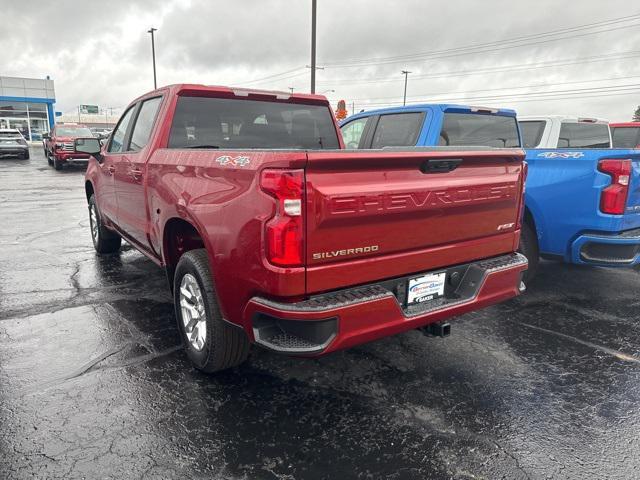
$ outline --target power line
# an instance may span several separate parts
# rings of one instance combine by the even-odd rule
[[[543,84],[537,84],[520,86],[473,90],[467,90],[463,92],[451,92],[429,93],[420,94],[409,96],[412,98],[420,97],[449,95],[473,93],[510,90],[516,89],[535,88],[548,86],[548,82]],[[630,75],[632,76],[611,77],[598,79],[561,82],[553,82],[553,86],[562,85],[588,83],[618,80],[622,80],[640,78],[640,75]],[[351,101],[382,100],[399,98],[396,94],[395,96],[358,98],[352,98]],[[615,85],[610,86],[615,88]]]
[[[567,66],[588,63],[592,63],[604,61],[623,60],[640,57],[640,51],[626,51],[628,52],[612,53],[586,57],[581,57],[573,59],[565,59],[542,62],[506,65],[493,67],[479,68],[469,70],[437,72],[429,74],[413,75],[412,79],[425,79],[462,76],[520,71],[561,66]],[[324,85],[365,84],[374,84],[392,82],[397,82],[399,78],[395,77],[382,77],[372,78],[365,80],[341,79],[335,79],[330,81],[320,82]]]
[[[251,83],[260,83],[266,80],[268,80],[285,75],[290,74],[294,72],[298,72],[300,70],[305,70],[301,73],[306,73],[306,72],[305,68],[306,67],[298,67],[298,68],[278,73],[252,80],[242,82],[244,86],[245,85]],[[292,78],[290,77],[283,77],[286,78]],[[293,75],[296,76],[298,75]]]
[[[609,25],[634,21],[640,19],[640,14],[626,16],[579,26],[534,34],[480,44],[469,45],[436,51],[397,56],[383,57],[371,59],[357,59],[329,62],[322,62],[327,66],[335,68],[345,68],[359,66],[388,64],[404,62],[410,59],[441,58],[464,55],[472,53],[483,53],[544,43],[596,34],[638,26],[638,24],[626,25],[575,35],[566,35],[568,33],[589,29],[600,28]],[[562,37],[543,40],[537,40],[541,37],[564,35]],[[488,48],[500,45],[503,47],[495,48]],[[536,40],[531,43],[527,40]],[[516,43],[520,45],[510,45]]]
[[[610,93],[623,94],[628,94],[632,92],[640,91],[640,84],[631,84],[627,85],[602,87],[594,87],[583,89],[558,90],[543,92],[516,93],[501,95],[469,96],[453,97],[408,102],[408,105],[412,105],[424,103],[447,103],[455,101],[475,102],[480,101],[507,101],[504,99],[516,99],[509,101],[519,103],[523,101],[533,101],[548,100],[556,98],[588,98],[584,95],[606,94]],[[400,102],[369,102],[362,105],[365,106],[375,106],[398,105]]]

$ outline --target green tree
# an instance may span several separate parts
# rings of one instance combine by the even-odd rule
[[[638,106],[635,111],[633,115],[632,121],[636,122],[640,122],[640,106]]]

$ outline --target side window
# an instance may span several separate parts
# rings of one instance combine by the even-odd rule
[[[162,97],[156,97],[143,102],[133,128],[129,150],[136,152],[142,149],[147,143],[149,139],[161,101]]]
[[[524,148],[536,148],[540,143],[544,130],[546,126],[546,121],[523,121],[519,123],[523,140]]]
[[[561,126],[558,143],[558,148],[610,148],[609,127],[607,124],[563,122]]]
[[[350,122],[341,127],[341,130],[346,148],[351,149],[355,149],[362,148],[361,145],[362,136],[367,122],[369,118],[365,117]]]
[[[109,143],[108,152],[113,153],[122,152],[124,147],[124,142],[126,133],[133,113],[135,109],[136,105],[134,105],[123,115],[118,124],[112,135],[110,145]]]
[[[394,114],[382,115],[379,120],[373,137],[372,148],[380,148],[388,146],[415,146],[419,134],[423,123],[423,113],[404,113],[402,114]]]

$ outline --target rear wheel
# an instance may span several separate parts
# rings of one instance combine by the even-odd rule
[[[174,297],[177,322],[188,357],[197,368],[207,373],[211,373],[239,365],[246,360],[249,350],[249,342],[243,329],[231,326],[223,320],[218,302],[212,277],[209,267],[208,255],[203,248],[189,251],[183,255],[177,265],[174,280]]]
[[[537,236],[533,228],[527,223],[522,224],[519,252],[526,256],[528,261],[528,267],[523,276],[525,283],[533,279],[537,271],[539,262],[539,249],[537,240]]]
[[[95,201],[95,196],[91,195],[89,202],[89,211],[91,235],[95,250],[101,254],[113,253],[119,250],[121,245],[121,236],[110,230],[103,225],[101,217]]]

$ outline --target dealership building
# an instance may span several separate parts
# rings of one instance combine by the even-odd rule
[[[0,76],[0,128],[15,128],[21,131],[26,140],[36,141],[42,139],[42,134],[50,131],[55,124],[54,107],[55,99],[54,82],[50,78],[38,79]]]

